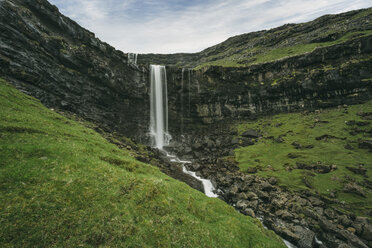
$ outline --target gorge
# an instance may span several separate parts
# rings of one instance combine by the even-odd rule
[[[309,23],[291,24],[269,30],[235,36],[220,44],[194,54],[144,54],[124,53],[97,39],[95,35],[60,13],[56,7],[43,0],[0,0],[0,76],[21,91],[40,100],[43,105],[60,113],[94,123],[94,128],[115,145],[126,150],[139,162],[156,166],[163,172],[186,183],[213,198],[217,196],[213,189],[218,188],[218,197],[246,216],[261,218],[265,226],[298,247],[370,247],[372,242],[371,207],[371,158],[372,38],[372,8],[321,17]],[[169,180],[162,177],[162,182],[151,181],[152,194],[172,192],[172,186],[158,186]],[[103,154],[98,159],[120,167],[128,164]],[[124,186],[124,195],[136,187],[147,175]],[[152,209],[162,217],[168,204],[158,204]],[[187,210],[202,219],[194,208],[192,199],[187,199]],[[260,231],[264,240],[276,242],[277,238]],[[126,171],[135,171],[144,165],[136,165]],[[127,227],[128,232],[136,233],[136,228]],[[182,226],[183,219],[173,220]],[[208,215],[205,205],[200,211]],[[136,217],[127,223],[137,222]],[[0,126],[0,131],[9,130]],[[270,247],[281,247],[276,243]]]

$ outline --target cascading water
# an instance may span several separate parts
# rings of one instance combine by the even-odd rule
[[[168,107],[167,90],[167,86],[166,73],[165,66],[155,65],[150,65],[150,79],[151,83],[150,96],[150,133],[153,139],[153,145],[162,151],[163,147],[169,145],[169,140],[172,138],[168,132]]]
[[[165,152],[162,147],[169,145],[171,137],[168,131],[168,106],[167,89],[166,70],[165,66],[155,65],[150,65],[150,81],[151,85],[150,92],[150,132],[152,139],[153,146]],[[218,197],[218,195],[214,193],[215,189],[212,184],[210,180],[199,177],[194,172],[188,171],[184,165],[192,162],[188,161],[183,161],[174,156],[167,153],[168,158],[173,162],[177,162],[182,164],[184,173],[192,176],[198,180],[202,182],[204,189],[204,193],[209,197]]]
[[[188,69],[188,117],[192,116],[191,115],[191,69]]]
[[[137,60],[138,54],[136,53],[128,53],[128,64],[132,64],[137,65]]]
[[[182,68],[181,83],[181,95],[180,99],[181,103],[181,135],[183,135],[184,123],[184,98],[183,100],[184,96],[184,68]]]

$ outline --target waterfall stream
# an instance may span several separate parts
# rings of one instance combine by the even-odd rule
[[[128,64],[132,64],[137,65],[137,60],[138,54],[136,53],[128,53]]]
[[[150,134],[152,138],[152,145],[160,150],[164,151],[167,155],[171,162],[176,162],[182,164],[182,168],[184,173],[189,175],[193,177],[202,182],[205,194],[209,197],[218,197],[218,195],[214,193],[215,189],[210,180],[201,178],[202,177],[197,176],[195,172],[189,171],[184,165],[191,162],[189,161],[183,161],[175,156],[168,153],[164,150],[164,146],[168,146],[171,136],[168,131],[168,106],[167,87],[166,70],[165,66],[155,65],[150,65],[150,84],[151,82],[150,91]]]

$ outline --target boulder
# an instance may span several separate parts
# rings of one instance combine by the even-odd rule
[[[249,130],[248,130],[242,133],[241,135],[242,137],[251,138],[258,138],[262,136],[258,131],[251,129]]]
[[[275,177],[271,177],[269,180],[269,183],[272,185],[276,185],[277,183],[277,179]]]
[[[366,196],[366,195],[362,188],[355,183],[348,183],[344,185],[343,192],[348,193],[356,194],[357,195],[361,196],[365,198]]]

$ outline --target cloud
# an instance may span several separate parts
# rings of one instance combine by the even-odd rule
[[[218,0],[142,0],[50,0],[60,8],[61,12],[70,17],[86,28],[94,32],[102,40],[125,52],[156,53],[196,52],[223,41],[231,36],[258,30],[272,28],[288,23],[297,23],[311,20],[322,15],[343,12],[370,6],[367,0],[348,1],[344,0],[314,0],[310,1],[302,0]]]

